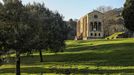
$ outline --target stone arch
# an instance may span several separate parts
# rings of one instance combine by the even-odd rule
[[[97,33],[95,33],[94,35],[96,38],[97,34]]]
[[[102,24],[101,22],[98,22],[98,31],[99,31],[103,30],[101,29],[102,27],[101,28]]]
[[[93,25],[93,22],[90,22],[90,28],[92,32],[94,27]]]
[[[98,34],[99,38],[101,35],[99,32]]]
[[[97,22],[95,20],[94,25],[94,29],[92,30],[97,31]]]
[[[90,36],[93,36],[93,33],[91,33]]]

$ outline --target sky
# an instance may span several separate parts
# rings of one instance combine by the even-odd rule
[[[125,2],[125,0],[22,0],[22,3],[25,4],[29,3],[30,1],[30,3],[37,2],[43,3],[44,2],[46,7],[50,9],[50,10],[57,11],[61,14],[63,15],[65,20],[69,20],[70,18],[74,19],[78,19],[82,16],[92,11],[98,7],[101,6],[110,6],[114,8],[118,8],[123,7],[123,6]],[[1,1],[3,0],[0,0]]]

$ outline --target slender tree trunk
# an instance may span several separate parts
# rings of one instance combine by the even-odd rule
[[[20,52],[16,51],[16,75],[20,75]]]
[[[39,50],[40,58],[40,62],[43,62],[42,50]]]

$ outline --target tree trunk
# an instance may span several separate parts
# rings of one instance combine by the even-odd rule
[[[39,50],[40,56],[40,62],[43,62],[42,50]]]
[[[20,52],[16,51],[16,75],[20,75]]]

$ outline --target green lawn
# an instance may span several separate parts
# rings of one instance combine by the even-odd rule
[[[132,40],[132,38],[130,39],[124,39],[106,40],[97,40],[79,41],[73,41],[71,40],[66,42],[67,44],[66,50],[62,53],[56,53],[58,54],[50,53],[43,52],[45,62],[41,63],[39,61],[39,57],[38,53],[34,53],[33,56],[27,57],[28,56],[23,56],[21,59],[21,69],[22,75],[63,75],[70,71],[71,75],[134,75],[134,37]],[[14,57],[8,59],[10,59],[9,63],[3,64],[5,65],[0,66],[0,75],[15,75],[15,68]]]

